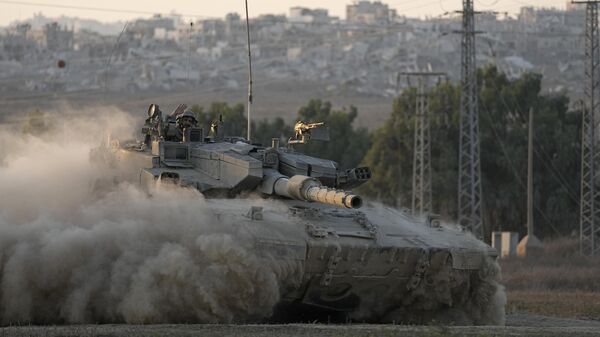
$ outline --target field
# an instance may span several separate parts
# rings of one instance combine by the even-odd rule
[[[527,313],[558,317],[585,319],[600,320],[600,293],[588,292],[562,292],[540,291],[509,291],[508,298],[507,313]]]
[[[41,327],[12,327],[0,329],[0,336],[55,337],[138,337],[170,336],[174,337],[185,336],[212,336],[216,337],[237,336],[260,337],[264,336],[277,337],[304,337],[308,336],[343,337],[367,336],[378,337],[396,336],[419,337],[465,336],[482,337],[519,336],[600,336],[600,323],[572,320],[550,320],[544,317],[528,316],[509,316],[509,327],[450,327],[432,326],[428,327],[416,326],[376,325],[332,325],[310,324],[272,325],[163,325],[131,326],[119,325],[85,326]]]
[[[600,320],[600,259],[588,259],[578,254],[578,241],[573,238],[562,238],[545,243],[544,254],[538,258],[524,259],[514,258],[501,261],[503,276],[503,282],[507,289],[508,296],[507,313],[534,314],[568,318]]]

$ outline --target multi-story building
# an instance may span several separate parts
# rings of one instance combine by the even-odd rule
[[[328,10],[324,9],[311,9],[303,7],[290,7],[290,13],[288,19],[291,23],[296,23],[312,25],[325,25],[330,23],[331,21]]]
[[[55,22],[53,22],[44,26],[45,42],[45,46],[48,50],[53,51],[67,51],[73,49],[74,39],[74,31],[66,28],[62,28]]]
[[[363,0],[359,1],[347,6],[346,11],[346,19],[348,23],[363,24],[387,24],[393,21],[396,16],[396,11],[389,8],[389,6],[379,1],[372,2]]]

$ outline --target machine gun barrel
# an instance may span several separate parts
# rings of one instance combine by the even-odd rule
[[[351,193],[331,188],[325,187],[316,179],[301,175],[296,175],[290,178],[284,177],[277,179],[273,187],[274,193],[281,196],[303,201],[309,201],[321,203],[352,209],[356,209],[362,207],[362,198]]]

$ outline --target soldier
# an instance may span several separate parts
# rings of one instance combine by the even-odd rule
[[[183,133],[184,129],[187,128],[192,127],[196,127],[198,123],[197,121],[194,113],[188,110],[177,116],[176,119],[177,128]]]
[[[165,140],[179,142],[183,141],[183,136],[185,128],[195,127],[199,124],[193,112],[185,109],[187,108],[187,105],[181,103],[168,117],[167,115],[165,134]]]

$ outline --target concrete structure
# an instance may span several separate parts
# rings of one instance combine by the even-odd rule
[[[361,0],[351,5],[348,5],[346,11],[346,19],[349,23],[362,24],[389,24],[396,16],[396,10],[390,9],[388,5],[378,1],[373,2]]]
[[[54,23],[48,24],[44,27],[45,39],[45,46],[48,50],[53,51],[67,51],[73,49],[74,39],[74,35],[73,30],[69,30],[65,27],[66,28],[61,28],[55,21]]]
[[[290,7],[290,12],[288,20],[292,23],[312,24],[316,25],[321,23],[321,25],[330,23],[330,19],[328,10],[324,9],[312,9],[301,7]]]
[[[492,232],[492,247],[496,249],[498,253],[501,258],[505,258],[515,256],[517,255],[517,246],[519,242],[519,234],[516,232]]]

